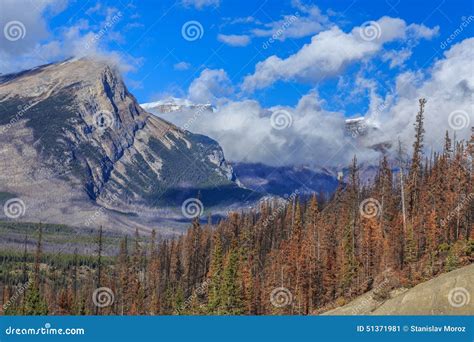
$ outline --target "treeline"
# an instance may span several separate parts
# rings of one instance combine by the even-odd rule
[[[323,200],[314,195],[306,201],[294,194],[286,200],[264,201],[258,209],[243,213],[231,213],[228,218],[216,225],[202,225],[196,218],[186,234],[175,239],[158,239],[155,232],[148,238],[140,237],[138,230],[133,238],[123,238],[117,257],[105,259],[102,255],[103,241],[101,228],[97,240],[97,254],[93,261],[75,256],[66,263],[46,264],[42,263],[41,228],[34,260],[25,252],[24,261],[16,259],[17,267],[1,274],[4,314],[38,314],[71,315],[94,314],[135,315],[180,314],[256,315],[267,314],[313,314],[343,304],[355,296],[375,288],[379,296],[385,296],[390,289],[400,286],[410,286],[474,261],[473,202],[473,174],[474,134],[469,142],[452,140],[446,132],[444,151],[423,157],[423,114],[425,101],[420,99],[420,110],[416,118],[412,158],[404,161],[401,143],[399,157],[390,163],[385,156],[380,162],[376,176],[367,184],[361,183],[357,158],[352,161],[348,180],[341,183],[332,198]],[[14,272],[23,277],[11,277]]]

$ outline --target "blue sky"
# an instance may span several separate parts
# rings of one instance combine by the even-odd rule
[[[124,15],[110,28],[117,37],[102,37],[100,43],[105,49],[117,51],[136,69],[126,75],[129,85],[140,102],[155,100],[163,94],[184,95],[189,85],[205,68],[225,70],[234,85],[239,85],[244,77],[254,71],[256,63],[274,55],[283,58],[295,53],[305,44],[309,43],[317,29],[299,37],[290,37],[281,42],[277,40],[266,49],[262,47],[269,37],[252,36],[252,30],[277,22],[286,16],[297,15],[301,18],[310,17],[299,6],[317,6],[328,21],[324,27],[336,25],[347,32],[365,22],[387,16],[404,19],[407,23],[423,24],[429,27],[439,26],[439,33],[430,40],[420,40],[413,49],[412,55],[403,65],[390,69],[387,62],[374,58],[380,81],[390,85],[394,75],[405,69],[426,68],[442,55],[441,43],[460,25],[462,18],[472,14],[473,1],[443,1],[391,0],[383,1],[307,1],[300,4],[290,1],[262,1],[208,0],[183,2],[162,0],[158,1],[89,1],[68,1],[59,13],[46,13],[48,34],[45,41],[57,39],[65,28],[77,25],[82,21],[88,21],[87,30],[99,32],[106,22],[106,12],[116,9]],[[280,104],[293,105],[310,89],[315,87],[329,100],[337,97],[336,86],[339,76],[329,77],[317,82],[278,82],[251,95],[265,106]],[[189,21],[197,21],[203,26],[202,38],[192,41],[184,40],[181,33],[182,25]],[[231,46],[217,39],[219,34],[230,35],[248,35],[250,40],[247,46]],[[360,97],[344,105],[348,116],[363,112],[368,103]],[[343,76],[350,78],[360,70],[359,65],[350,65]],[[460,40],[473,35],[473,27],[469,28],[456,38]],[[188,70],[175,70],[174,65],[181,62]],[[336,99],[330,107],[337,109],[341,106]],[[394,48],[402,45],[399,41],[391,44]]]
[[[403,134],[408,138],[412,132],[399,132],[404,127],[410,127],[417,96],[432,96],[433,108],[444,108],[446,118],[453,110],[461,109],[471,120],[474,77],[472,73],[472,39],[474,31],[473,2],[468,0],[451,0],[312,1],[294,0],[280,1],[190,0],[130,1],[4,0],[0,5],[0,25],[5,28],[8,23],[20,21],[26,34],[19,39],[0,38],[0,72],[5,73],[61,59],[73,55],[96,55],[117,64],[122,71],[128,86],[140,103],[153,101],[169,96],[188,98],[196,102],[212,102],[222,109],[212,122],[203,120],[191,129],[218,139],[232,158],[246,160],[246,156],[232,149],[232,143],[224,141],[241,137],[230,133],[249,131],[248,139],[254,144],[269,141],[280,148],[306,143],[312,147],[334,140],[340,132],[332,127],[314,128],[316,132],[304,132],[308,122],[319,124],[323,119],[338,126],[340,118],[377,115],[373,122],[387,126],[387,135]],[[287,135],[261,126],[260,119],[276,108],[288,110],[295,121]],[[258,160],[266,158],[257,154],[249,160]],[[268,164],[278,164],[286,162],[270,160]],[[433,120],[434,127],[446,127]],[[226,138],[219,135],[224,128],[227,133]],[[324,130],[330,131],[333,136],[325,136]],[[221,115],[223,124],[217,123]],[[259,141],[251,138],[257,134]]]

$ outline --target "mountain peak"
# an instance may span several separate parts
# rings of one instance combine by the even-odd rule
[[[66,223],[83,227],[98,209],[101,213],[94,225],[115,226],[125,228],[142,224],[146,226],[164,215],[160,207],[177,207],[179,216],[182,201],[201,192],[205,205],[230,200],[236,196],[245,195],[248,191],[239,187],[218,143],[211,139],[182,130],[164,120],[149,114],[139,106],[135,98],[127,89],[118,70],[99,60],[83,58],[68,60],[5,76],[0,84],[0,160],[11,160],[0,167],[2,189],[35,205],[28,210],[25,219],[29,217],[52,223]],[[49,193],[51,188],[55,189],[54,194]],[[218,192],[219,202],[215,197]]]

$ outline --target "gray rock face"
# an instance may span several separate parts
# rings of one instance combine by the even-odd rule
[[[218,143],[207,137],[190,133],[148,113],[140,107],[125,86],[118,72],[104,63],[87,59],[79,59],[44,66],[20,73],[0,77],[0,191],[21,199],[26,207],[25,214],[16,220],[62,223],[78,226],[103,226],[115,229],[126,229],[138,226],[149,227],[159,223],[170,229],[182,218],[180,209],[182,201],[200,192],[206,207],[247,196],[248,191],[237,186],[232,168],[227,163]]]
[[[391,292],[390,297],[384,301],[379,301],[375,300],[373,290],[357,298],[348,304],[325,313],[325,315],[474,315],[474,264],[470,265],[441,275],[426,282],[420,284],[410,289],[398,289]]]

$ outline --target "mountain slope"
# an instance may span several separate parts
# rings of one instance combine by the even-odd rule
[[[326,193],[330,194],[334,192],[337,187],[338,183],[337,177],[326,170],[316,170],[306,167],[296,167],[288,166],[274,167],[259,163],[232,163],[233,168],[240,181],[246,188],[267,194],[279,196],[289,195],[297,191],[299,194]]]
[[[104,63],[88,59],[79,59],[40,67],[17,74],[4,76],[0,80],[0,191],[21,199],[26,205],[25,215],[18,219],[62,223],[80,226],[102,224],[109,227],[126,228],[138,225],[149,226],[169,218],[173,220],[183,220],[180,210],[182,201],[189,197],[196,197],[199,190],[206,207],[249,197],[249,191],[238,186],[232,169],[227,163],[218,143],[207,137],[185,131],[143,110],[126,88],[118,72]]]
[[[391,292],[391,298],[384,301],[377,301],[374,295],[374,291],[370,291],[352,301],[346,305],[324,313],[324,315],[440,315],[474,315],[474,264],[441,275],[426,282],[420,284],[410,289],[399,289]]]

